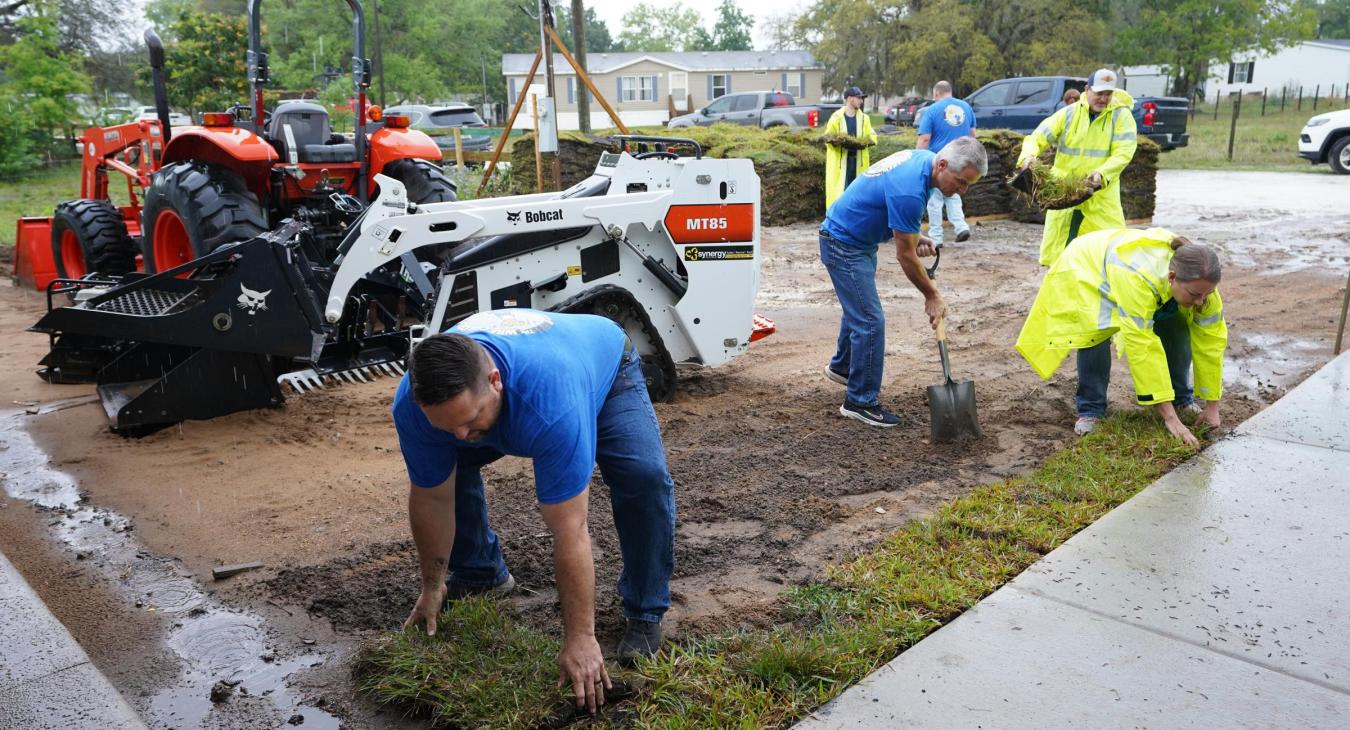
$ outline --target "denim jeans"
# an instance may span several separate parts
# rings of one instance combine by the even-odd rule
[[[940,189],[934,187],[930,191],[927,207],[927,212],[929,223],[927,234],[934,243],[939,244],[943,243],[944,234],[942,213],[945,204],[947,218],[952,224],[957,235],[970,229],[965,220],[960,195],[944,196]]]
[[[1077,355],[1078,385],[1076,395],[1077,412],[1080,417],[1103,417],[1106,411],[1111,365],[1110,339],[1091,348],[1079,349]],[[1191,381],[1191,353],[1189,328],[1184,318],[1178,315],[1154,322],[1154,331],[1161,340],[1166,357],[1171,384],[1175,393],[1173,403],[1176,408],[1184,407],[1193,401]]]
[[[876,286],[877,248],[863,249],[848,243],[838,241],[822,230],[819,237],[821,259],[829,274],[843,311],[836,353],[828,365],[833,371],[848,373],[847,400],[856,405],[866,407],[879,406],[879,391],[882,378],[885,341],[885,327],[884,314]]]
[[[638,354],[626,352],[597,420],[597,461],[608,489],[623,562],[617,588],[627,618],[659,622],[670,604],[670,580],[674,566],[674,541],[675,519],[674,484],[668,470],[658,423],[647,392]],[[450,583],[472,587],[489,587],[503,581],[508,573],[495,533],[490,529],[480,467],[503,456],[493,448],[460,449],[456,478],[456,532],[450,560]]]

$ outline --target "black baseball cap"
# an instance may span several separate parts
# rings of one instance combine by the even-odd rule
[[[843,95],[845,98],[850,97],[866,98],[867,96],[858,86],[850,86],[845,90]]]

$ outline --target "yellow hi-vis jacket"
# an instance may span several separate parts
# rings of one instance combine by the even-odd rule
[[[1087,176],[1094,172],[1101,172],[1103,187],[1085,201],[1074,208],[1047,211],[1039,262],[1046,266],[1052,265],[1069,242],[1071,222],[1074,211],[1081,212],[1083,219],[1077,232],[1079,236],[1096,230],[1125,227],[1125,219],[1120,200],[1119,178],[1136,151],[1136,125],[1132,112],[1134,100],[1127,92],[1117,89],[1105,110],[1094,119],[1090,119],[1090,109],[1086,93],[1079,101],[1064,107],[1041,122],[1035,131],[1024,139],[1018,166],[1040,154],[1048,145],[1056,146],[1054,170],[1069,176]]]
[[[1098,231],[1075,239],[1048,271],[1015,346],[1043,379],[1049,379],[1071,350],[1092,347],[1115,335],[1117,348],[1127,358],[1139,404],[1150,405],[1175,400],[1162,342],[1153,331],[1153,314],[1173,297],[1167,277],[1173,252],[1169,244],[1174,235],[1163,228],[1117,229]],[[1179,306],[1177,314],[1187,321],[1192,352],[1195,396],[1204,400],[1218,400],[1222,393],[1222,361],[1228,340],[1220,296],[1216,289],[1198,310]]]
[[[847,176],[847,149],[836,145],[826,144],[826,176],[825,183],[826,209],[844,193]],[[871,125],[869,117],[862,110],[858,110],[856,117],[858,121],[856,138],[864,143],[875,145],[879,139]],[[824,134],[836,134],[847,135],[847,130],[845,108],[840,108],[832,114],[824,130]],[[859,178],[870,165],[870,150],[865,148],[857,151],[856,174]]]

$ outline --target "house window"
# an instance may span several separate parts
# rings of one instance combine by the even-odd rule
[[[1230,64],[1230,83],[1241,84],[1251,83],[1254,69],[1254,61],[1252,62],[1246,62]]]
[[[797,73],[790,73],[785,75],[787,76],[787,83],[784,89],[788,95],[797,98],[803,96],[802,84],[805,75]]]
[[[657,78],[653,76],[625,76],[619,78],[620,101],[630,102],[635,101],[655,101],[656,95]]]
[[[730,80],[728,74],[715,74],[711,76],[711,98],[714,99],[726,95],[730,89]]]

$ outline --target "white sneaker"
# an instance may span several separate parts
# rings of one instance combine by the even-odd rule
[[[1205,408],[1193,400],[1192,402],[1176,410],[1180,413],[1190,414],[1197,416],[1202,415]]]
[[[1074,426],[1074,433],[1080,436],[1085,436],[1093,432],[1098,426],[1102,419],[1099,417],[1083,416],[1078,418]]]

